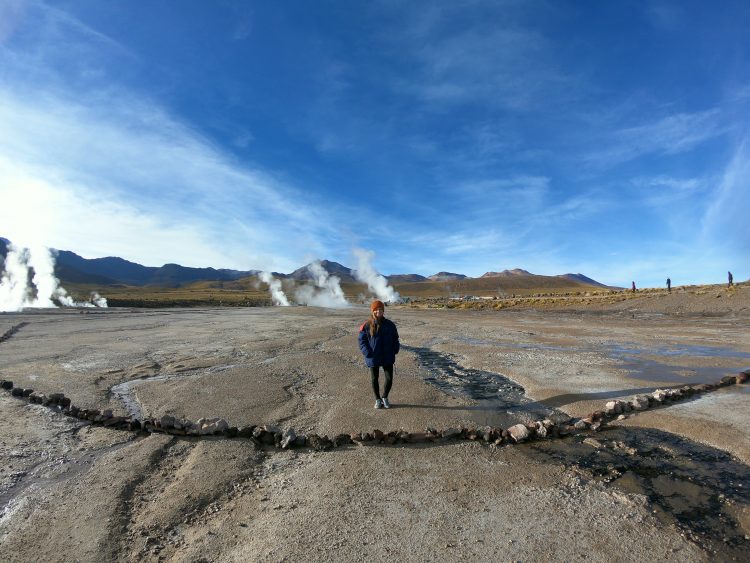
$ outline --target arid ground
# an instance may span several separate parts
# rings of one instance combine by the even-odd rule
[[[464,441],[416,445],[351,445],[324,452],[263,448],[246,439],[195,438],[140,434],[92,426],[0,392],[0,561],[233,561],[366,560],[671,561],[746,560],[750,557],[750,399],[747,385],[735,385],[668,406],[629,415],[608,428],[589,435],[499,447]],[[750,287],[716,288],[701,294],[658,294],[612,303],[584,303],[548,309],[471,310],[389,307],[385,314],[398,324],[401,340],[390,410],[374,410],[369,378],[356,344],[357,328],[369,313],[365,307],[331,310],[308,307],[268,308],[42,310],[0,315],[0,335],[17,328],[0,346],[0,378],[43,392],[63,392],[77,405],[142,416],[221,417],[237,426],[268,423],[326,435],[375,429],[419,431],[461,425],[507,425],[543,417],[581,416],[602,407],[606,401],[684,383],[712,382],[750,367]],[[508,394],[504,377],[524,388]]]

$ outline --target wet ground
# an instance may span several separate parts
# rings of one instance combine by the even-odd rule
[[[557,423],[566,421],[571,417],[563,412],[536,401],[526,395],[526,391],[521,385],[498,373],[462,367],[454,357],[431,349],[404,345],[402,348],[415,354],[420,365],[426,372],[424,381],[451,396],[469,399],[477,403],[475,409],[496,412],[498,425],[506,428],[518,423],[525,423],[548,418]]]
[[[561,462],[591,479],[625,492],[643,496],[661,520],[678,526],[687,538],[722,560],[745,561],[750,554],[750,467],[725,452],[670,433],[652,429],[611,427],[587,437],[578,436],[529,444],[520,449],[536,460]],[[479,408],[494,409],[504,414],[505,425],[548,417],[556,422],[570,419],[564,412],[548,407],[526,396],[524,388],[501,374],[461,367],[453,357],[429,349],[405,346],[407,350],[415,353],[428,374],[424,380],[451,396],[466,396],[478,402]],[[660,356],[711,356],[744,359],[750,355],[726,348],[703,346],[662,347],[654,354]],[[624,368],[646,377],[655,372],[660,380],[668,379],[675,368],[653,360],[648,362],[624,361]],[[623,361],[644,354],[645,349],[613,347],[611,355]],[[725,367],[699,370],[702,382],[716,380],[727,373]],[[486,342],[470,341],[471,344],[490,345]]]
[[[558,461],[574,468],[583,475],[626,493],[641,495],[646,499],[653,511],[661,520],[678,526],[689,540],[694,542],[720,560],[746,561],[750,555],[750,468],[725,452],[672,434],[653,429],[611,428],[587,438],[577,437],[561,440],[540,442],[528,445],[525,450],[532,458]]]

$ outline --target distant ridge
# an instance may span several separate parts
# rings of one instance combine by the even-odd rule
[[[467,278],[467,276],[460,274],[442,271],[428,277],[429,280],[436,281],[443,281],[462,280]]]
[[[338,277],[343,281],[351,282],[355,281],[353,270],[336,262],[326,260],[322,260],[320,263],[323,269],[330,275],[334,275]],[[311,263],[299,268],[285,277],[299,281],[310,280],[315,279],[310,270]]]
[[[157,267],[149,267],[117,257],[86,259],[71,251],[55,250],[56,255],[55,274],[62,282],[81,284],[178,287],[196,282],[227,282],[255,276],[261,271],[186,267],[172,263]],[[469,294],[476,292],[499,291],[536,287],[540,288],[551,287],[589,286],[605,288],[610,287],[579,273],[554,276],[538,276],[520,268],[497,272],[489,271],[478,278],[473,278],[457,273],[442,271],[428,277],[417,274],[395,274],[385,278],[392,284],[416,288],[420,286],[432,287],[445,292],[447,283],[451,292]],[[343,283],[358,283],[354,270],[337,262],[323,260],[319,263],[325,271],[340,278]],[[308,281],[312,279],[308,264],[289,274],[273,272],[274,277],[299,281]],[[8,245],[12,242],[0,236],[0,270],[2,272]]]
[[[579,273],[575,274],[568,273],[560,276],[560,277],[571,280],[599,287],[605,288],[610,287]]]
[[[511,276],[534,275],[525,270],[518,268],[511,270],[504,270],[500,272],[487,272],[481,276],[482,278],[491,277],[507,277]]]
[[[109,257],[93,259],[86,259],[70,251],[57,251],[55,273],[61,280],[83,283],[88,279],[88,283],[102,283],[103,278],[113,282],[139,286],[152,285],[171,287],[176,287],[188,283],[207,280],[216,281],[230,281],[256,274],[258,270],[246,271],[239,271],[226,269],[202,268],[185,267],[177,264],[166,264],[160,267],[149,267],[134,263],[118,257]]]
[[[429,279],[427,277],[416,274],[394,274],[396,275],[386,276],[386,279],[391,283],[410,283],[427,281]]]

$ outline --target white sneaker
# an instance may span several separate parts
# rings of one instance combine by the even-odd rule
[[[382,404],[383,408],[388,409],[390,408],[390,404],[387,398],[384,397],[382,400]]]
[[[376,401],[374,407],[376,409],[382,409],[383,407],[383,401],[379,399],[377,400]]]

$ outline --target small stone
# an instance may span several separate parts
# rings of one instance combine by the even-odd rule
[[[610,415],[615,413],[616,405],[616,401],[608,401],[605,405],[605,414]]]
[[[385,436],[385,435],[381,430],[375,429],[377,430],[373,430],[372,437],[373,435],[373,440],[377,442],[382,442]]]
[[[12,396],[17,397],[22,397],[23,395],[23,389],[21,388],[12,388],[11,393]]]
[[[333,440],[333,444],[336,448],[344,445],[348,445],[352,443],[350,436],[342,433],[337,435]]]
[[[593,438],[589,437],[588,437],[584,439],[582,443],[590,446],[595,448],[596,449],[602,449],[604,446],[601,442]]]
[[[536,422],[536,435],[541,438],[545,438],[547,435],[547,428],[541,421],[537,421],[539,422]]]
[[[449,439],[455,438],[461,435],[462,431],[461,429],[455,428],[451,427],[453,428],[449,428],[442,431],[442,438],[446,440]]]
[[[331,449],[333,446],[332,442],[325,436],[322,437],[316,434],[311,434],[307,436],[307,442],[310,447],[317,451],[322,451]]]
[[[13,389],[13,382],[9,380],[1,380],[0,383],[0,387],[5,390],[9,390]]]
[[[667,396],[666,392],[662,390],[657,390],[652,393],[651,394],[650,396],[656,404],[661,404],[666,400]]]
[[[627,415],[623,414],[619,415],[618,414],[617,420],[622,421],[622,420],[626,420],[628,417]]]
[[[159,423],[162,428],[167,429],[174,427],[176,420],[174,416],[168,415],[164,415],[159,419]]]
[[[517,424],[509,428],[508,427],[508,432],[512,439],[517,443],[521,442],[529,438],[530,434],[529,429],[525,425],[521,424]]]
[[[352,442],[359,443],[357,442],[362,442],[362,436],[361,432],[352,432],[349,436],[352,441]]]
[[[640,411],[645,410],[649,408],[649,397],[646,395],[637,395],[631,401],[635,410]]]
[[[589,423],[584,420],[585,419],[580,419],[574,423],[573,428],[576,430],[587,430],[589,427]]]
[[[280,445],[282,449],[287,449],[293,444],[297,437],[295,432],[292,428],[288,428],[283,434],[282,439]]]
[[[33,389],[28,388],[24,388],[22,392],[22,396],[27,398],[33,393]]]

